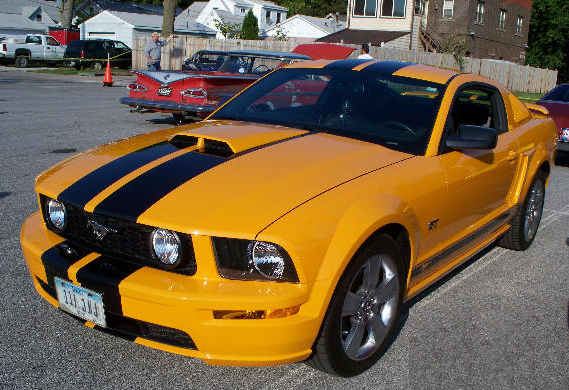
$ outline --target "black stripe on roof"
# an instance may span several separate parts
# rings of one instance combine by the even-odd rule
[[[365,72],[369,72],[380,73],[387,76],[391,75],[401,69],[414,64],[409,62],[389,61],[380,61],[365,67],[360,71]]]
[[[335,61],[323,67],[323,69],[328,70],[350,70],[358,66],[368,62],[373,61],[374,60],[368,59],[348,59],[344,60],[341,60]]]

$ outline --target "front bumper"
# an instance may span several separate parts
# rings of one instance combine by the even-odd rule
[[[158,101],[139,99],[135,99],[128,97],[124,97],[119,100],[121,104],[129,105],[129,106],[147,110],[174,113],[185,115],[192,115],[201,117],[205,117],[217,108],[213,106],[185,105],[167,101]]]
[[[217,273],[209,237],[193,237],[198,270],[194,276],[181,275],[148,267],[129,267],[94,253],[73,255],[61,250],[63,239],[45,228],[39,211],[26,219],[21,232],[21,243],[25,259],[38,293],[55,307],[59,306],[53,287],[54,275],[102,294],[109,328],[102,329],[130,339],[140,344],[175,353],[199,358],[210,364],[231,365],[277,365],[304,360],[309,356],[320,325],[319,310],[310,310],[309,300],[317,283],[297,284],[266,282],[236,281],[221,278]],[[262,310],[292,307],[301,304],[299,313],[288,317],[271,319],[214,319],[212,310]],[[92,323],[86,322],[86,326],[95,327]]]

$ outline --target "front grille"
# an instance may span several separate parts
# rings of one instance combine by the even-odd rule
[[[63,232],[55,232],[73,243],[94,252],[116,259],[157,268],[165,269],[162,264],[154,255],[151,245],[151,235],[155,228],[153,227],[98,214],[90,213],[66,203],[65,207],[67,211],[67,224]],[[180,239],[182,261],[179,266],[169,271],[192,276],[196,271],[196,265],[191,236],[177,232]],[[106,235],[103,239],[98,239],[88,227],[88,221],[93,221],[108,228],[117,231]],[[51,228],[50,222],[46,218],[46,205],[49,198],[42,196],[42,209],[47,226]]]

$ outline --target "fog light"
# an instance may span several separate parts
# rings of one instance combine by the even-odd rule
[[[267,319],[282,318],[290,316],[298,313],[301,305],[297,305],[292,307],[282,309],[266,310],[213,310],[214,319]]]

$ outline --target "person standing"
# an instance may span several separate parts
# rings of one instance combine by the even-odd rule
[[[153,32],[151,39],[147,44],[144,50],[145,55],[147,59],[147,69],[152,71],[157,70],[161,70],[160,61],[161,63],[161,47],[167,45],[173,37],[173,33],[164,41],[159,39],[160,35],[158,32]]]
[[[373,59],[373,58],[369,53],[369,45],[367,44],[362,44],[361,51],[363,52],[356,58],[361,59]]]

